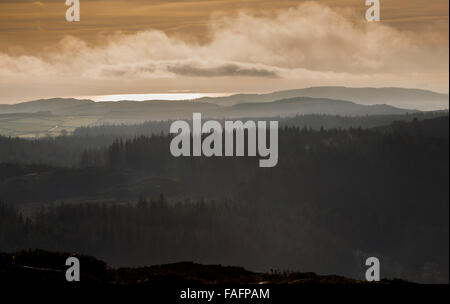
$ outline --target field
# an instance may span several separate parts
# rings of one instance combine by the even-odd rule
[[[66,134],[70,134],[77,128],[83,126],[95,125],[101,118],[101,116],[91,115],[93,116],[75,116],[55,115],[48,113],[16,113],[12,114],[0,114],[0,135],[6,136],[26,138],[37,138],[51,136],[56,136]]]

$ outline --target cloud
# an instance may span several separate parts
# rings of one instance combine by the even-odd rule
[[[264,77],[277,77],[277,73],[275,71],[268,69],[251,67],[247,68],[241,65],[237,64],[225,64],[215,67],[204,67],[206,68],[199,67],[189,64],[183,64],[181,65],[169,66],[168,71],[172,72],[178,75],[198,77],[212,77],[235,76]]]
[[[278,77],[278,70],[273,67],[269,67],[253,64],[222,62],[205,62],[185,60],[181,61],[166,61],[162,60],[157,62],[151,61],[128,64],[119,64],[113,67],[107,66],[95,71],[95,78],[110,77],[127,77],[136,78],[149,77],[147,78],[186,76],[187,77],[265,77],[274,78]]]
[[[76,82],[81,94],[105,94],[108,89],[117,91],[129,85],[129,81],[146,84],[141,86],[133,86],[134,90],[148,92],[148,81],[158,84],[158,88],[171,89],[195,89],[208,87],[194,79],[222,78],[217,81],[210,80],[209,87],[215,86],[215,91],[221,92],[233,89],[235,79],[247,80],[250,88],[258,88],[258,78],[264,91],[267,82],[261,79],[278,79],[275,83],[309,83],[314,80],[320,85],[320,80],[353,86],[373,81],[373,85],[402,84],[406,86],[431,85],[448,90],[448,45],[443,45],[432,37],[415,36],[411,33],[403,32],[381,23],[356,22],[325,6],[312,2],[308,2],[291,9],[280,10],[273,16],[259,16],[243,13],[232,16],[212,17],[209,28],[211,38],[207,43],[188,42],[178,38],[168,36],[162,31],[150,30],[128,35],[121,33],[109,36],[103,45],[92,46],[81,40],[68,36],[57,44],[50,46],[44,55],[14,56],[0,53],[0,68],[1,89],[10,92],[5,96],[17,96],[13,91],[20,83],[25,87],[35,85],[44,86],[50,94],[57,87],[69,86]]]

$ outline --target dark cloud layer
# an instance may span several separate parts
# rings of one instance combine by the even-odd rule
[[[228,64],[216,67],[206,68],[202,68],[190,65],[183,65],[169,66],[167,70],[176,74],[184,76],[203,77],[213,77],[236,76],[259,77],[278,77],[276,72],[264,69],[251,68],[247,68],[243,67],[233,64]]]

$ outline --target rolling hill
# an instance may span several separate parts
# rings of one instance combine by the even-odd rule
[[[248,103],[271,102],[277,100],[298,97],[306,97],[335,99],[351,101],[360,104],[368,105],[381,104],[387,104],[398,107],[422,110],[431,110],[448,109],[449,99],[449,95],[434,92],[426,90],[399,88],[358,88],[336,87],[313,87],[309,88],[281,91],[265,94],[240,94],[224,97],[215,97],[213,98],[207,97],[199,99],[199,101],[215,103],[221,105],[232,105],[242,103]]]
[[[134,124],[149,121],[158,121],[182,119],[191,119],[194,112],[201,112],[204,118],[211,118],[224,119],[228,118],[281,117],[291,117],[297,115],[315,114],[349,116],[384,115],[394,115],[410,113],[415,113],[419,111],[399,108],[386,104],[364,105],[349,101],[324,98],[300,97],[289,98],[267,101],[271,98],[286,96],[286,93],[280,92],[265,97],[245,98],[246,102],[239,103],[231,97],[227,99],[220,98],[207,102],[203,99],[180,101],[143,101],[95,102],[91,100],[83,100],[58,98],[32,101],[13,105],[0,105],[0,135],[10,136],[31,137],[53,136],[73,132],[76,128],[84,126],[95,126],[109,124]],[[261,101],[255,103],[256,99]],[[229,104],[224,102],[230,100]]]
[[[191,117],[193,112],[200,112],[210,117],[227,117],[227,115],[243,117],[247,116],[252,117],[257,112],[257,116],[292,116],[298,114],[327,114],[352,115],[371,115],[409,113],[418,111],[409,109],[402,109],[386,104],[365,105],[345,100],[325,98],[294,97],[292,98],[283,98],[265,102],[263,97],[259,102],[249,100],[245,102],[218,105],[213,102],[205,102],[201,99],[188,101],[143,101],[95,102],[91,100],[66,99],[60,98],[33,101],[12,105],[4,105],[0,109],[0,118],[6,115],[19,114],[46,114],[70,116],[100,116],[112,120],[161,120]]]

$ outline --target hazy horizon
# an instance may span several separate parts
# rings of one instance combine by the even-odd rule
[[[43,96],[30,100],[29,99],[5,103],[11,105],[37,100],[54,99],[66,99],[89,100],[97,102],[132,101],[187,101],[194,100],[206,97],[212,98],[219,97],[230,97],[236,95],[251,95],[255,94],[262,95],[280,92],[288,91],[301,90],[315,88],[329,88],[329,86],[318,86],[316,87],[310,87],[294,88],[277,91],[269,90],[271,91],[249,92],[248,91],[232,92],[168,92],[129,94],[117,94],[95,95],[83,96],[79,95],[61,96]],[[379,87],[354,87],[336,86],[337,88],[356,89],[394,89],[417,90],[426,91],[439,94],[449,95],[449,92],[440,92],[421,88]],[[447,107],[442,109],[448,109],[448,104]]]

